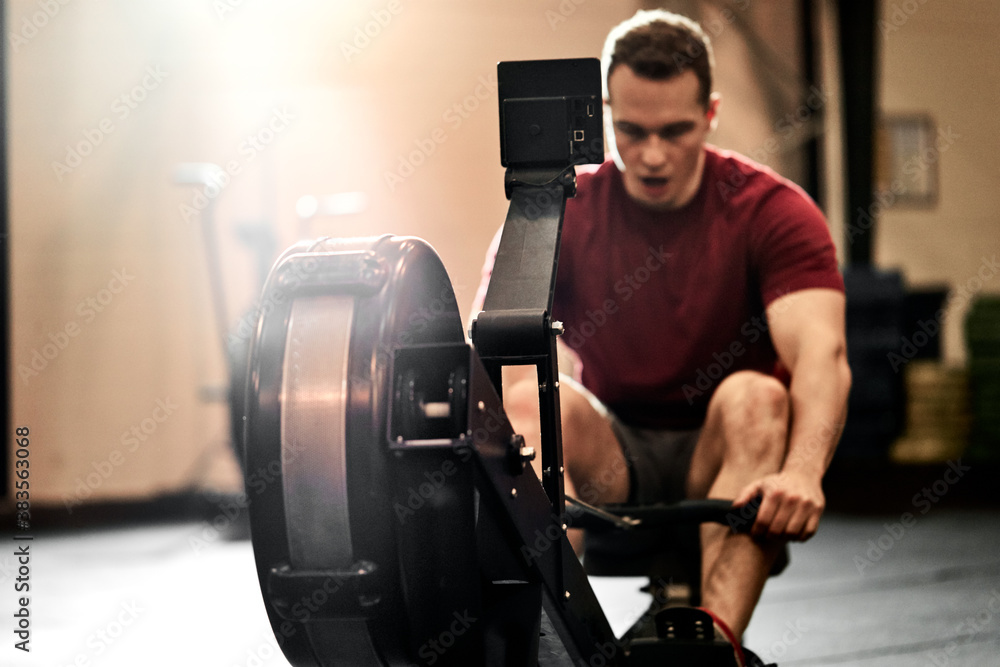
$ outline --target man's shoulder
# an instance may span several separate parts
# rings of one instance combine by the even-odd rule
[[[565,221],[565,230],[573,229],[580,234],[585,228],[601,227],[609,212],[617,209],[618,198],[623,190],[620,184],[621,180],[620,172],[612,159],[608,158],[603,163],[576,166],[576,194],[566,202]]]
[[[612,158],[608,155],[602,164],[584,164],[576,167],[577,189],[577,196],[595,196],[601,191],[607,192],[609,188],[617,178],[620,178],[620,173]]]
[[[758,201],[777,195],[783,200],[800,201],[808,206],[814,205],[808,194],[799,186],[771,168],[735,151],[706,145],[706,168],[705,172],[710,191],[727,203],[734,205],[746,200]]]

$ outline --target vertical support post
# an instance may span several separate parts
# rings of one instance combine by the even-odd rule
[[[557,337],[552,333],[549,342],[549,353],[537,363],[537,372],[539,387],[539,402],[541,422],[542,461],[543,475],[542,484],[552,506],[552,516],[563,518],[565,500],[564,493],[562,440],[561,435],[561,419],[558,370],[557,363]],[[547,321],[548,328],[551,332],[551,322]]]
[[[566,198],[575,194],[575,171],[571,168],[560,170],[508,170],[506,184],[510,203],[483,308],[472,327],[472,340],[498,394],[502,397],[502,369],[504,365],[535,365],[538,385],[541,442],[542,484],[548,498],[551,514],[562,526],[565,509],[560,412],[556,339],[550,314],[555,286],[559,247]],[[562,581],[561,570],[557,578]]]
[[[844,96],[845,154],[847,165],[847,193],[845,229],[847,234],[846,246],[850,266],[862,267],[871,265],[873,242],[877,221],[868,228],[859,228],[859,213],[870,215],[873,196],[874,121],[876,100],[876,83],[875,70],[877,1],[863,2],[852,2],[841,0],[839,4],[839,17],[841,73]]]

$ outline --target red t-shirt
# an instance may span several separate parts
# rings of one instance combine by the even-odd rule
[[[832,240],[823,214],[800,188],[770,170],[732,152],[706,146],[705,170],[700,189],[689,204],[675,211],[654,211],[640,206],[626,194],[619,169],[608,160],[595,171],[579,174],[577,196],[567,202],[552,318],[565,323],[564,341],[582,360],[581,381],[625,423],[649,427],[682,429],[698,427],[704,420],[709,398],[721,379],[736,370],[751,369],[774,375],[778,359],[767,331],[765,308],[778,297],[805,288],[843,289]]]

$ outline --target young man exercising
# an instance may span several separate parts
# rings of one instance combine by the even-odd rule
[[[845,352],[843,284],[825,219],[813,202],[797,187],[766,168],[705,143],[716,123],[721,97],[711,90],[713,59],[708,38],[694,22],[666,11],[642,12],[610,31],[603,54],[605,109],[612,160],[578,175],[577,196],[567,202],[552,319],[563,321],[561,368],[575,377],[560,384],[566,493],[592,503],[648,503],[707,498],[734,499],[737,506],[762,498],[751,535],[739,535],[720,525],[702,526],[702,605],[741,639],[774,561],[787,540],[808,540],[816,531],[825,503],[821,482],[839,437],[851,379]],[[538,444],[538,393],[533,372],[505,389],[505,408],[516,430]],[[495,244],[483,273],[489,275]]]

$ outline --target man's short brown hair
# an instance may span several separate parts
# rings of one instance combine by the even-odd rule
[[[686,17],[663,10],[639,11],[632,17],[612,29],[607,38],[602,55],[604,98],[609,99],[608,80],[614,69],[620,65],[628,65],[638,76],[654,80],[666,80],[690,70],[694,72],[699,82],[699,101],[707,110],[712,90],[712,73],[714,66],[714,57],[709,39],[697,23]]]

